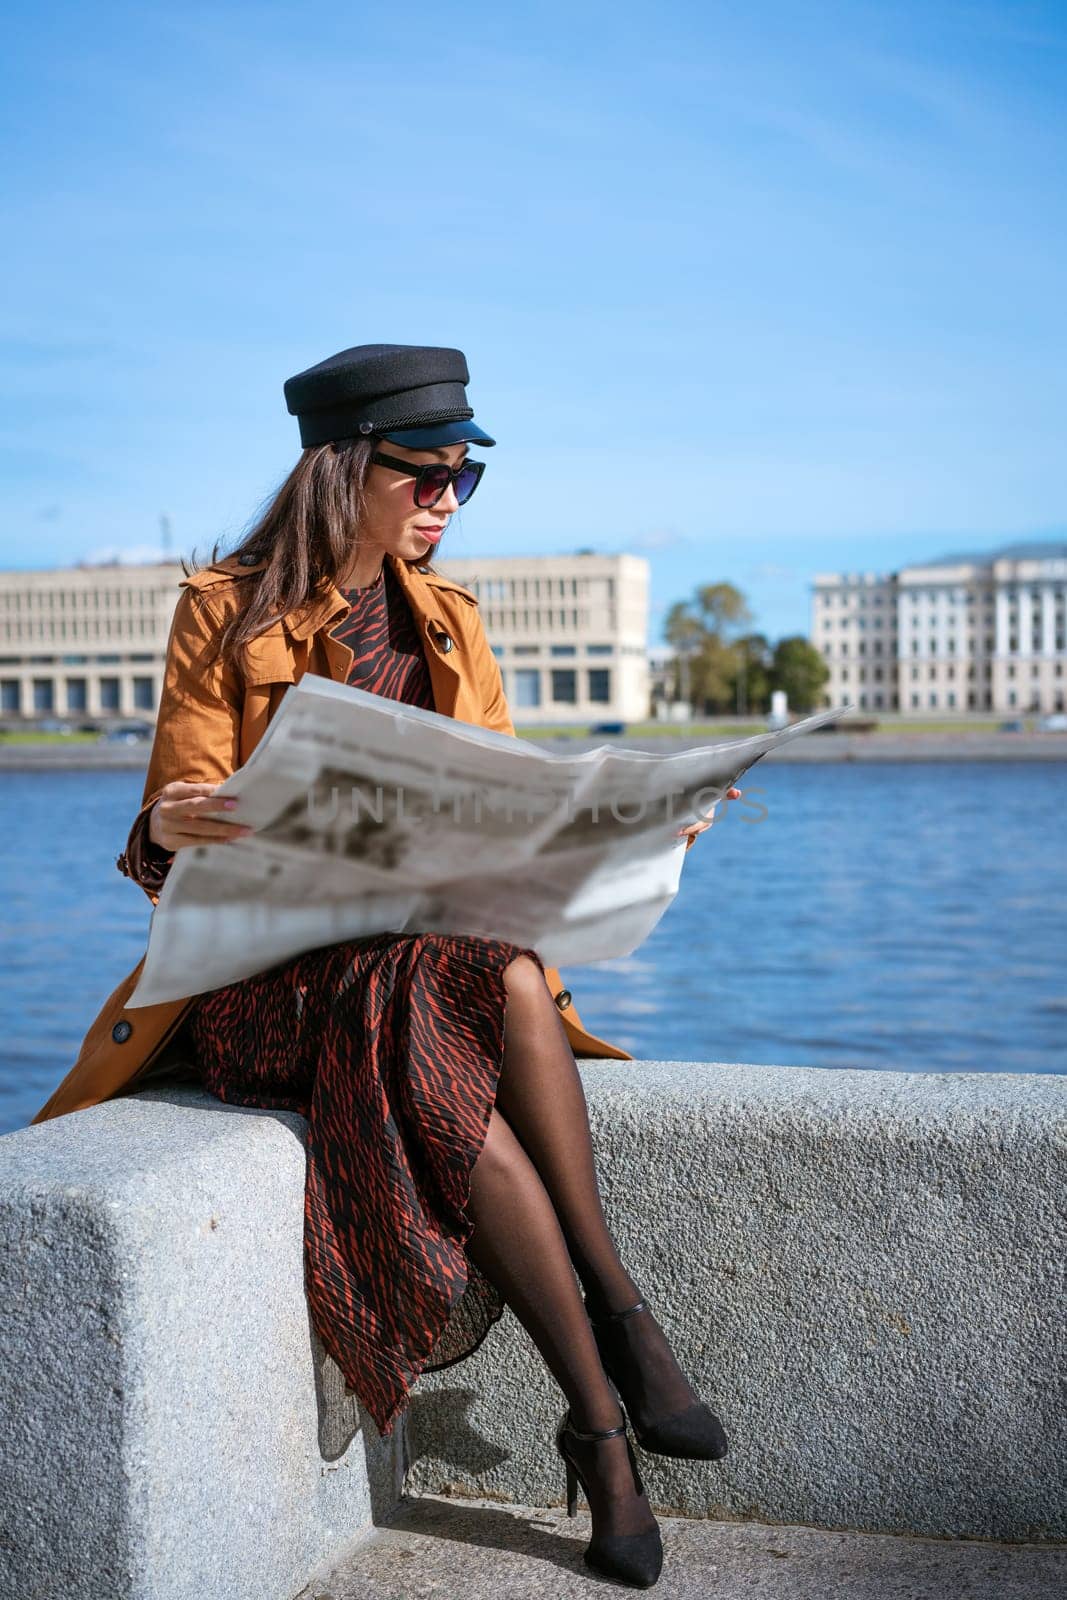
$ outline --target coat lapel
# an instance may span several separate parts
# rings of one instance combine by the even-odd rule
[[[409,604],[418,627],[430,675],[435,710],[444,715],[462,717],[463,671],[471,672],[471,662],[465,659],[465,645],[454,624],[446,617],[433,584],[427,583],[418,568],[393,555],[385,557]],[[331,583],[325,594],[308,601],[290,613],[281,624],[293,640],[302,641],[316,636],[331,679],[345,683],[353,657],[351,649],[330,635],[330,629],[348,613],[348,600],[339,588]]]

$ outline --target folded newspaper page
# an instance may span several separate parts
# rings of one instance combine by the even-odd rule
[[[437,932],[499,938],[534,949],[548,967],[628,955],[645,939],[676,895],[687,847],[677,830],[707,814],[744,772],[771,750],[841,716],[850,705],[826,710],[782,729],[665,755],[605,746],[574,756],[553,754],[525,741],[308,673],[291,687],[250,760],[221,785],[218,795],[241,797],[240,820],[256,830],[242,839],[179,849],[153,913],[143,974],[127,1004],[133,1008],[197,995],[256,974],[327,944],[385,933]]]

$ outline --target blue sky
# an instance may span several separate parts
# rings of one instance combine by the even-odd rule
[[[653,562],[654,639],[665,607],[701,582],[734,581],[771,637],[808,629],[810,575],[819,570],[887,570],[948,551],[1064,534],[1066,8],[1061,4],[821,4],[621,3],[372,7],[315,4],[35,5],[9,0],[0,100],[5,172],[0,463],[4,565],[24,567],[159,549],[159,515],[170,517],[176,553],[234,537],[296,459],[299,438],[281,397],[284,378],[348,344],[384,341],[459,345],[468,354],[474,412],[499,440],[479,492],[440,550],[457,555],[597,549],[641,551]]]

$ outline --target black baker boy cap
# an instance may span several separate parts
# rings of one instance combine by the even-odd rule
[[[415,450],[468,441],[490,446],[497,442],[476,424],[464,388],[470,376],[463,351],[451,348],[392,344],[371,344],[349,348],[288,379],[283,385],[288,411],[298,418],[302,447],[374,434]]]

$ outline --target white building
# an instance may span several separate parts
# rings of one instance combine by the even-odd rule
[[[169,628],[183,572],[177,561],[144,565],[93,565],[41,570],[0,572],[0,719],[7,723],[22,718],[85,716],[99,720],[122,716],[152,719],[158,705]]]
[[[1064,711],[1067,688],[1067,543],[1039,542],[1008,546],[996,552],[949,556],[933,562],[909,566],[885,577],[870,573],[816,575],[813,584],[811,639],[831,671],[823,697],[827,706],[849,701],[864,711],[884,710],[919,716],[973,712],[1015,713]]]
[[[520,557],[443,558],[434,565],[477,595],[484,627],[500,664],[514,722],[521,724],[644,720],[649,716],[650,694],[647,648],[649,601],[649,564],[645,558],[629,555],[576,554]]]
[[[490,642],[499,660],[514,719],[523,724],[645,719],[650,711],[647,653],[649,563],[637,556],[566,555],[449,560],[440,569],[476,593]],[[184,572],[178,561],[141,565],[94,565],[45,570],[0,572],[0,722],[46,717],[153,718],[158,707],[169,629]]]

